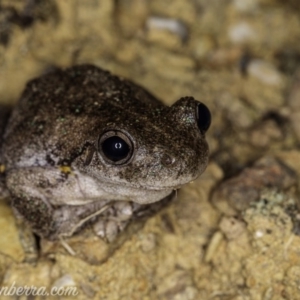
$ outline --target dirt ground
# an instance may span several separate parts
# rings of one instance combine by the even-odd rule
[[[205,103],[211,110],[213,121],[207,135],[211,155],[208,168],[200,178],[181,189],[173,203],[145,222],[132,224],[116,242],[108,244],[94,236],[89,228],[66,241],[77,254],[72,256],[60,243],[39,241],[39,250],[30,231],[19,232],[9,204],[9,199],[3,195],[0,204],[0,287],[13,286],[59,287],[76,286],[78,296],[54,296],[50,299],[174,299],[259,300],[300,299],[300,216],[299,211],[300,155],[300,3],[296,0],[164,0],[84,0],[0,0],[0,102],[10,105],[17,101],[27,81],[55,67],[63,67],[83,63],[91,63],[139,83],[167,104],[171,104],[181,97],[190,95]],[[1,295],[0,299],[47,299],[43,295],[32,298]],[[27,249],[21,246],[20,240],[28,244]]]

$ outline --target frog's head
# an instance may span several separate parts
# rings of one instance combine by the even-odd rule
[[[205,169],[208,162],[208,146],[204,136],[210,125],[211,116],[207,107],[202,103],[195,100],[191,97],[184,97],[170,107],[160,106],[150,111],[139,112],[129,111],[118,116],[117,120],[106,123],[95,144],[96,150],[88,166],[89,172],[101,182],[109,194],[116,195],[114,200],[131,200],[143,204],[160,200],[182,185],[196,179]]]

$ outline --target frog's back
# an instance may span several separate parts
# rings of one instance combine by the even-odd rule
[[[110,120],[112,115],[116,116],[120,113],[131,113],[144,114],[148,106],[161,106],[160,102],[147,92],[138,86],[91,65],[81,65],[64,70],[58,70],[31,81],[27,86],[8,123],[1,148],[0,159],[9,167],[20,167],[54,165],[67,163],[81,153],[84,143],[90,139],[94,139],[99,130]]]

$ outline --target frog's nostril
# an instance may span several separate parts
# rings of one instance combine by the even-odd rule
[[[175,158],[167,154],[163,154],[163,155],[161,159],[161,163],[165,166],[172,166],[170,165],[174,164],[175,160]]]

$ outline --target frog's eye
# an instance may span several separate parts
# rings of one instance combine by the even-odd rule
[[[205,132],[209,129],[211,122],[211,114],[207,106],[202,103],[199,103],[197,107],[197,124],[200,131]]]
[[[133,151],[133,144],[129,138],[123,133],[119,131],[107,131],[100,137],[98,145],[98,149],[104,160],[111,164],[119,165],[127,162],[132,157]]]

